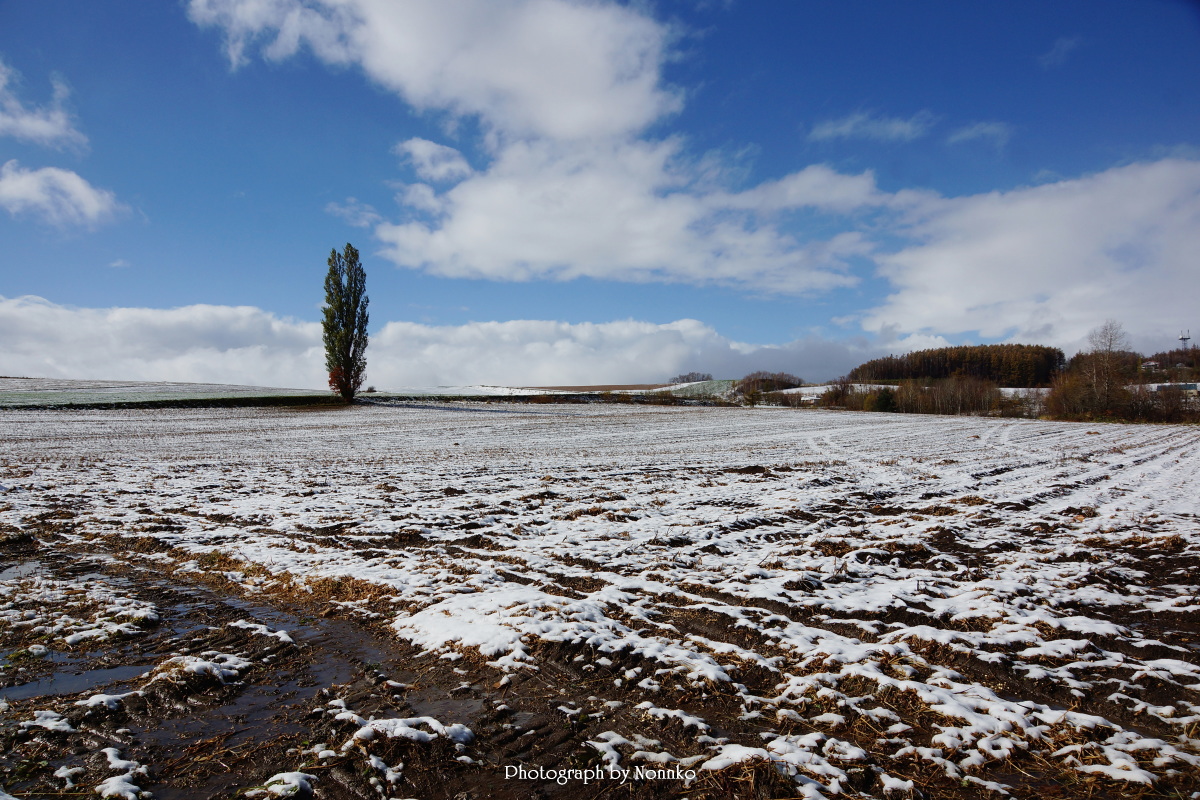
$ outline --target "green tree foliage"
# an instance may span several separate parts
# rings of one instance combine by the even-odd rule
[[[954,378],[975,378],[1008,387],[1048,386],[1056,373],[1063,369],[1065,358],[1061,349],[1037,345],[998,344],[929,349],[897,356],[893,355],[867,362],[853,369],[847,376],[850,382],[866,383],[915,379],[930,381]]]
[[[366,365],[367,331],[368,317],[367,308],[369,300],[365,292],[365,272],[359,261],[359,252],[348,242],[342,254],[333,249],[327,263],[329,268],[325,281],[325,305],[323,309],[323,337],[330,388],[349,403],[362,385]]]
[[[888,386],[868,393],[864,396],[863,411],[886,412],[892,412],[896,411],[896,392]]]

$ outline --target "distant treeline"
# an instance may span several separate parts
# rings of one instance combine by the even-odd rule
[[[1163,351],[1148,356],[1141,366],[1141,372],[1150,380],[1156,382],[1165,382],[1173,380],[1190,380],[1200,368],[1200,348],[1188,348]]]
[[[954,378],[971,378],[1007,387],[1028,387],[1049,386],[1055,375],[1065,367],[1065,354],[1058,348],[1036,345],[1012,344],[994,344],[929,349],[871,360],[853,369],[846,377],[850,382],[859,383],[911,380],[933,381]]]
[[[901,380],[896,386],[863,386],[841,379],[821,396],[818,403],[823,406],[865,411],[954,415],[967,414],[1010,416],[1036,416],[1040,409],[1040,401],[1035,391],[1008,397],[1004,396],[995,382],[972,377],[952,377],[933,381],[914,379]]]
[[[1047,417],[1062,420],[1152,422],[1200,422],[1200,404],[1195,385],[1200,372],[1200,351],[1189,348],[1164,351],[1147,357],[1130,349],[1129,338],[1119,323],[1110,319],[1088,334],[1089,348],[1066,360],[1061,350],[1047,346],[1013,344],[969,346],[934,349],[873,360],[856,367],[821,396],[819,405],[856,410],[920,413]],[[1001,393],[1001,386],[1027,389],[1016,393]]]
[[[1046,413],[1055,419],[1151,422],[1200,422],[1200,404],[1195,389],[1200,358],[1195,350],[1174,350],[1157,353],[1148,358],[1132,350],[1094,350],[1074,355],[1064,371],[1057,376],[1045,401]]]
[[[804,384],[798,376],[783,372],[756,371],[735,382],[724,397],[707,399],[714,403],[828,408],[899,413],[1040,417],[1078,421],[1200,422],[1200,395],[1196,388],[1200,373],[1200,349],[1182,348],[1159,352],[1147,357],[1131,349],[1128,335],[1116,320],[1109,320],[1088,334],[1088,348],[1067,360],[1061,349],[1040,345],[1016,344],[973,345],[931,349],[870,360],[832,382],[820,395],[788,391]],[[708,374],[690,373],[672,378],[671,383],[686,383],[709,379]],[[679,402],[666,396],[638,402]]]

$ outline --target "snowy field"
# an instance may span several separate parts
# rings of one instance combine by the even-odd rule
[[[210,401],[226,399],[238,399],[294,397],[327,397],[329,393],[324,391],[215,384],[166,382],[99,381],[37,378],[0,377],[0,409],[27,407],[53,407],[71,405],[96,405],[126,403],[182,403],[190,401]]]
[[[1200,798],[1200,429],[769,409],[414,404],[336,409],[197,409],[0,412],[0,684],[0,783],[15,797],[69,791],[109,797],[407,797]]]
[[[332,401],[334,396],[325,390],[277,388],[239,385],[167,382],[115,381],[8,377],[0,376],[0,409],[55,409],[65,406],[106,408],[151,405],[182,407],[189,405],[279,405],[283,399],[311,399],[315,401]],[[598,386],[547,388],[482,385],[407,387],[359,393],[359,401],[385,403],[412,400],[495,399],[587,393],[644,394],[649,388],[666,389],[686,397],[707,397],[728,392],[734,381],[727,380],[640,388]]]

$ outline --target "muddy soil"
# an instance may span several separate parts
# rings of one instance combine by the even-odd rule
[[[541,644],[534,650],[541,668],[506,675],[481,661],[424,654],[393,634],[383,622],[329,603],[292,603],[225,590],[210,581],[163,574],[97,549],[26,539],[0,544],[0,580],[33,579],[108,589],[156,608],[158,617],[109,640],[55,645],[36,655],[45,633],[13,626],[0,629],[0,652],[5,656],[0,687],[0,783],[13,797],[118,797],[171,799],[276,796],[335,798],[528,798],[793,797],[796,785],[765,764],[750,764],[684,781],[665,772],[580,779],[554,780],[560,770],[604,770],[601,751],[588,744],[614,728],[643,730],[645,747],[685,754],[696,748],[696,733],[686,720],[668,718],[648,726],[636,706],[644,695],[633,683],[654,666],[630,657],[605,658],[580,646]],[[672,707],[684,707],[710,723],[709,736],[743,739],[774,728],[777,721],[757,720],[719,683],[709,693],[681,687],[668,695]],[[682,610],[661,621],[704,636],[767,649],[709,613]],[[1014,772],[1023,797],[1074,797],[1082,787],[1063,786],[1060,771],[1037,776],[1036,764],[1026,764],[1026,777]],[[364,720],[411,720],[416,736],[363,738]],[[867,766],[850,773],[849,796],[885,797]],[[190,657],[235,667],[236,674],[223,677],[177,670],[179,659]],[[978,797],[973,787],[955,787],[931,773],[923,777],[938,797]],[[772,674],[748,670],[739,678],[754,691],[770,692]],[[306,776],[296,785],[270,780],[291,773]],[[47,711],[58,717],[45,726],[27,724]],[[456,738],[445,730],[456,725],[470,731]],[[968,671],[977,666],[960,657],[955,666]],[[1178,776],[1175,789],[1198,781]]]
[[[789,798],[1200,798],[1200,536],[1195,525],[1196,471],[1176,453],[1185,431],[1136,432],[1144,458],[1128,461],[1105,444],[1094,463],[1046,457],[1042,431],[970,420],[841,427],[840,416],[812,416],[828,433],[773,422],[741,449],[754,416],[579,413],[506,408],[357,408],[318,425],[311,413],[28,416],[6,427],[7,442],[30,441],[23,459],[0,468],[0,700],[0,797],[228,798]],[[712,461],[695,457],[696,442],[740,454]],[[347,425],[362,425],[351,464],[346,459]],[[730,425],[720,446],[708,444],[717,425]],[[73,447],[70,461],[46,460]]]
[[[2,629],[0,651],[5,657],[0,693],[0,782],[13,797],[93,797],[106,780],[129,774],[130,796],[174,800],[255,796],[272,776],[296,771],[312,776],[294,795],[322,798],[422,797],[439,798],[672,797],[684,789],[683,781],[658,774],[644,780],[604,777],[585,784],[575,778],[560,784],[545,771],[603,769],[600,753],[583,743],[615,726],[619,716],[635,716],[640,692],[616,688],[614,679],[640,667],[631,661],[595,668],[596,655],[585,648],[546,646],[537,652],[544,668],[508,676],[479,662],[423,655],[378,623],[347,617],[320,603],[304,605],[250,599],[124,563],[101,552],[26,542],[0,549],[0,576],[110,587],[123,595],[153,604],[160,617],[132,633],[101,642],[55,646],[34,657],[44,633],[15,627]],[[443,735],[424,741],[388,738],[368,754],[389,767],[371,770],[354,735],[360,726],[337,715],[347,711],[367,720],[432,718],[445,726],[460,724],[472,733],[458,742]],[[693,797],[770,797],[790,795],[795,786],[769,768],[708,776],[688,793]],[[248,664],[225,681],[206,674],[154,680],[174,658],[230,656]],[[669,721],[646,732],[646,745],[683,751],[696,746],[683,723]],[[729,719],[739,733],[755,726],[736,720],[738,708],[714,686],[714,694],[690,698],[698,711]],[[64,730],[20,724],[47,710],[57,714]]]

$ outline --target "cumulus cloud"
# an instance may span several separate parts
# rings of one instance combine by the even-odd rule
[[[744,194],[696,190],[686,165],[678,166],[679,141],[662,142],[599,143],[591,147],[560,147],[545,141],[512,144],[499,154],[491,167],[438,194],[423,183],[417,196],[411,186],[403,201],[431,212],[431,217],[377,226],[375,235],[387,245],[384,254],[399,264],[446,276],[511,280],[593,278],[632,281],[658,281],[751,286],[785,292],[802,292],[851,284],[845,262],[870,250],[861,236],[853,232],[811,241],[798,241],[769,223],[771,213],[804,207],[845,211],[884,202],[871,176],[844,176],[822,167],[811,168],[787,181]]]
[[[1120,319],[1135,336],[1182,325],[1195,314],[1193,298],[1200,293],[1195,254],[1200,251],[1200,161],[1170,159],[1119,167],[1085,177],[1038,186],[958,198],[929,198],[909,211],[902,231],[915,243],[876,258],[882,274],[896,288],[883,304],[863,315],[863,328],[874,332],[892,326],[903,332],[978,333],[985,337],[1056,344],[1070,348],[1081,341],[1088,330],[1107,318]]]
[[[842,118],[823,121],[815,124],[809,134],[809,140],[822,141],[837,139],[862,139],[886,142],[895,141],[905,142],[914,140],[925,136],[936,122],[934,115],[926,109],[908,118],[890,117],[878,115],[862,111],[854,113]]]
[[[125,210],[112,192],[97,188],[72,171],[51,167],[36,169],[23,169],[16,160],[11,160],[0,166],[0,206],[13,215],[28,215],[50,224],[62,227],[73,225],[92,227],[110,220]]]
[[[172,309],[124,308],[97,309],[62,306],[37,297],[0,298],[0,339],[6,343],[0,356],[0,374],[40,377],[230,383],[267,386],[324,388],[320,323],[281,319],[258,308],[198,305]]]
[[[977,122],[957,129],[950,134],[946,140],[948,144],[956,144],[978,140],[989,141],[998,149],[1005,147],[1013,134],[1013,129],[1011,125],[1001,122]]]
[[[897,350],[948,336],[1006,337],[1068,345],[1105,317],[1121,318],[1135,335],[1156,325],[1162,314],[1183,314],[1182,300],[1196,289],[1191,253],[1197,252],[1196,161],[1177,157],[1005,192],[950,198],[919,190],[881,192],[870,171],[853,176],[818,164],[755,186],[741,187],[718,159],[690,160],[683,139],[651,137],[651,125],[680,107],[679,95],[663,85],[661,74],[673,33],[647,15],[643,4],[556,0],[189,0],[192,20],[222,31],[232,65],[256,55],[279,61],[305,49],[327,64],[355,68],[417,109],[477,118],[482,135],[469,164],[460,149],[426,139],[408,139],[395,147],[410,175],[396,190],[401,211],[394,216],[351,201],[329,208],[355,224],[369,226],[395,264],[441,276],[497,280],[594,279],[729,286],[750,291],[802,294],[853,286],[871,271],[891,283],[892,294],[854,319]],[[928,110],[904,118],[863,111],[814,124],[810,140],[911,141],[930,134],[938,119]],[[1002,148],[1014,132],[1006,123],[980,120],[948,133],[947,143],[987,142]],[[1081,41],[1068,36],[1042,57],[1046,67],[1062,61]]]
[[[36,169],[22,168],[16,160],[10,160],[0,166],[0,207],[12,215],[30,217],[58,227],[77,226],[94,227],[111,219],[124,210],[112,192],[95,187],[73,171],[51,167]],[[88,139],[78,130],[64,104],[69,93],[63,82],[53,80],[53,99],[47,107],[27,107],[14,91],[20,75],[0,59],[0,136],[6,136],[48,147],[84,149]]]
[[[404,322],[389,322],[372,341],[372,348],[377,348],[371,368],[372,379],[385,384],[446,385],[473,383],[512,385],[569,385],[595,383],[657,381],[669,376],[673,368],[691,360],[703,360],[711,350],[728,350],[731,344],[700,323],[690,319],[664,325],[633,321],[572,324],[550,321],[520,320],[437,327]]]
[[[709,372],[719,377],[740,377],[755,370],[789,371],[814,380],[836,377],[866,359],[884,352],[864,339],[848,342],[834,342],[813,338],[779,344],[757,345],[730,340],[699,320],[686,319],[664,324],[632,320],[576,324],[538,320],[519,320],[436,327],[404,322],[390,322],[372,341],[371,381],[380,386],[418,386],[482,384],[530,386],[660,382],[674,375],[693,370]]]
[[[385,255],[399,265],[443,276],[514,280],[590,278],[750,286],[758,290],[804,293],[853,284],[847,264],[871,249],[854,231],[814,238],[792,236],[777,223],[778,212],[800,208],[844,212],[881,203],[871,175],[847,176],[816,166],[753,192],[739,193],[713,188],[713,165],[688,162],[681,140],[654,141],[642,137],[645,127],[678,107],[678,98],[661,86],[660,69],[670,31],[633,7],[606,2],[576,3],[563,0],[461,0],[396,4],[367,0],[191,0],[191,19],[223,30],[232,62],[241,64],[256,47],[268,58],[286,58],[304,46],[329,64],[351,64],[416,107],[479,115],[484,131],[484,165],[475,170],[458,149],[422,138],[407,139],[394,148],[414,175],[396,194],[403,211],[398,221],[376,220],[376,211],[351,202],[327,207],[353,224],[372,225]]]
[[[49,106],[40,108],[28,108],[17,96],[14,89],[20,78],[17,72],[0,60],[0,136],[8,136],[45,146],[83,148],[87,143],[87,138],[75,128],[73,120],[65,107],[65,101],[69,94],[67,87],[60,81],[53,81],[53,98]]]
[[[408,160],[412,165],[417,175],[426,180],[437,181],[459,180],[470,175],[472,170],[463,155],[456,149],[421,138],[412,138],[396,145],[393,151]]]
[[[888,206],[895,202],[895,198],[878,190],[873,173],[868,171],[855,176],[842,174],[824,165],[811,165],[802,170],[775,181],[765,182],[749,190],[731,195],[714,195],[710,204],[768,212],[792,209],[808,208],[839,213],[848,213],[862,208]]]
[[[663,325],[633,320],[576,324],[539,320],[475,322],[457,326],[433,326],[391,321],[371,337],[367,381],[381,388],[483,384],[519,386],[657,382],[684,371],[701,370],[732,378],[760,369],[783,370],[818,379],[832,377],[883,351],[865,340],[830,342],[814,338],[774,345],[755,345],[730,340],[700,321],[685,319]],[[97,309],[64,307],[37,297],[0,298],[0,337],[7,345],[0,353],[0,374],[45,377],[227,383],[298,388],[325,388],[320,323],[283,319],[258,308],[200,305],[171,309],[123,308]]]
[[[659,69],[669,32],[649,17],[616,3],[579,3],[562,0],[336,0],[190,0],[189,15],[197,24],[217,27],[224,33],[227,53],[233,65],[242,64],[257,44],[265,57],[280,61],[305,47],[328,64],[358,66],[373,81],[398,94],[418,109],[479,116],[487,128],[504,135],[573,139],[622,134],[641,129],[680,105],[677,96],[659,86]]]

